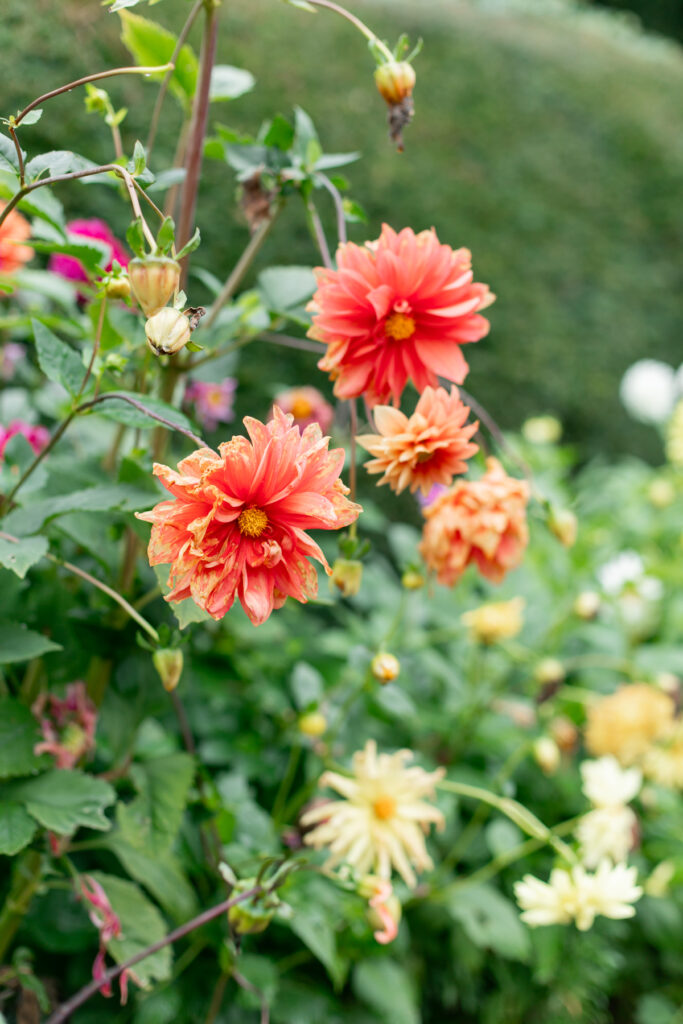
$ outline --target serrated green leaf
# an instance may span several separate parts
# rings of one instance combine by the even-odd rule
[[[66,241],[57,241],[41,239],[32,239],[32,246],[37,251],[49,254],[55,253],[70,256],[82,263],[86,270],[94,275],[101,275],[111,255],[111,251],[107,244],[97,239],[84,240],[81,236],[69,235]]]
[[[151,429],[159,424],[158,415],[176,425],[188,429],[192,429],[192,425],[187,417],[178,410],[159,399],[133,392],[120,391],[116,394],[130,395],[144,410],[132,405],[124,399],[114,398],[99,403],[94,407],[93,412],[133,427],[144,429]]]
[[[135,883],[100,872],[91,872],[92,876],[101,884],[121,924],[121,937],[107,942],[107,949],[116,962],[120,964],[166,936],[166,927],[160,912],[147,898]],[[163,981],[170,977],[172,960],[170,944],[135,965],[132,972],[137,982],[144,988],[148,988],[152,981]]]
[[[62,204],[53,192],[47,188],[36,190],[21,200],[18,205],[18,210],[38,218],[58,231],[66,239],[66,223]]]
[[[169,852],[153,852],[138,848],[125,841],[122,835],[116,834],[109,838],[107,845],[118,858],[128,874],[136,881],[143,885],[171,917],[180,923],[190,919],[197,913],[197,902],[194,891],[182,871],[177,859]]]
[[[3,802],[0,806],[0,855],[13,856],[30,843],[38,829],[36,823],[19,803],[9,802]]]
[[[25,504],[20,508],[13,510],[5,519],[6,531],[18,536],[27,536],[38,531],[44,523],[66,512],[97,512],[118,510],[133,511],[148,508],[153,502],[149,491],[126,485],[106,485],[85,489]]]
[[[12,139],[2,133],[0,133],[0,169],[19,173],[19,161],[16,149]],[[22,157],[25,161],[26,154],[22,149]]]
[[[28,629],[25,625],[17,623],[0,623],[0,664],[5,664],[28,661],[54,651],[62,650],[61,646],[39,633]]]
[[[265,307],[274,312],[286,312],[304,303],[312,296],[316,286],[316,281],[312,270],[308,267],[296,266],[276,267],[268,268],[260,273],[258,279],[258,285]]]
[[[153,852],[168,850],[173,842],[180,826],[195,768],[193,758],[188,754],[180,752],[133,765],[130,774],[138,793],[137,797],[127,805],[120,804],[117,810],[117,819],[123,839],[133,846]]]
[[[32,320],[32,324],[37,351],[38,362],[42,370],[49,379],[64,386],[70,393],[75,394],[79,391],[84,377],[85,371],[81,358],[72,348],[58,338],[40,321]]]
[[[171,32],[152,21],[124,10],[119,13],[122,24],[122,41],[139,65],[147,66],[162,65],[170,61],[176,47],[177,37]],[[195,93],[198,73],[198,61],[190,46],[186,44],[182,48],[176,60],[174,71],[170,79],[170,91],[188,108]],[[161,81],[164,73],[147,76],[153,80]]]
[[[29,182],[37,180],[46,170],[50,177],[94,168],[98,165],[86,158],[68,150],[53,150],[39,155],[31,159],[26,166],[26,177]]]
[[[7,784],[4,788],[7,799],[21,802],[29,814],[37,820],[40,825],[60,835],[72,835],[79,826],[103,831],[110,829],[111,823],[104,814],[104,809],[114,803],[116,796],[114,789],[105,781],[75,770],[52,770],[30,780]]]
[[[48,543],[46,537],[32,537],[30,538],[20,539],[18,543],[11,542],[0,538],[0,565],[11,570],[18,576],[23,579],[31,566],[37,563],[45,554],[48,548]]]
[[[365,959],[356,968],[353,975],[353,987],[357,996],[379,1014],[381,1019],[389,1024],[420,1024],[421,1017],[413,984],[409,972],[397,962],[388,958]]]
[[[28,707],[11,698],[0,699],[0,779],[31,774],[41,768],[45,763],[45,758],[34,755],[34,747],[40,739],[36,720]]]
[[[217,101],[232,100],[252,90],[255,84],[255,78],[249,71],[229,65],[216,65],[212,68],[210,84],[210,101]]]

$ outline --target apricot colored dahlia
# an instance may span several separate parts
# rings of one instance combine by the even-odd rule
[[[487,471],[480,479],[473,481],[460,481],[423,511],[426,519],[420,551],[428,567],[436,572],[438,581],[445,585],[454,585],[470,563],[474,562],[485,577],[496,583],[501,582],[507,571],[519,565],[528,541],[526,507],[530,494],[528,482],[508,476],[497,459],[491,457],[486,460]]]
[[[32,259],[35,251],[25,243],[31,235],[31,229],[27,220],[16,209],[11,211],[0,226],[0,274],[11,274],[21,269],[22,265]],[[7,204],[0,200],[0,213]]]
[[[348,491],[339,478],[344,460],[344,449],[327,450],[329,441],[315,423],[300,433],[292,418],[275,406],[272,420],[266,424],[247,416],[244,421],[250,439],[238,435],[219,447],[220,454],[203,447],[179,463],[177,471],[155,463],[154,472],[174,498],[137,517],[153,523],[148,553],[150,564],[171,563],[167,601],[175,602],[190,598],[216,620],[227,614],[237,596],[254,626],[262,623],[290,596],[304,603],[317,593],[317,575],[308,558],[318,559],[329,575],[331,570],[319,546],[304,532],[308,529],[339,529],[355,521],[362,508],[345,497]]]
[[[456,474],[466,472],[467,465],[465,461],[478,451],[478,446],[469,440],[478,428],[478,423],[466,424],[470,409],[460,400],[457,388],[453,387],[450,394],[443,388],[427,387],[421,396],[411,417],[390,406],[379,406],[374,409],[374,418],[379,434],[360,435],[357,439],[358,443],[375,457],[364,465],[370,474],[384,473],[377,485],[388,483],[397,494],[409,486],[412,493],[419,489],[426,496],[435,483],[449,485]]]
[[[437,375],[461,384],[469,370],[460,345],[480,340],[488,333],[489,323],[479,312],[495,300],[485,284],[473,283],[470,252],[463,248],[455,250],[439,242],[434,229],[416,234],[408,227],[397,233],[385,224],[379,239],[359,247],[351,242],[340,246],[337,253],[338,270],[317,268],[318,287],[308,308],[314,313],[310,336],[328,345],[327,352],[318,364],[335,382],[335,394],[344,400],[363,395],[373,405],[385,403],[391,398],[396,406],[409,378],[420,393],[428,386],[437,386]]]

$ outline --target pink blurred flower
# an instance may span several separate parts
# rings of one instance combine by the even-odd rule
[[[94,980],[99,981],[105,976],[106,943],[121,936],[121,923],[100,883],[90,875],[81,875],[80,880],[81,894],[89,905],[88,914],[91,922],[99,932],[100,946],[94,962],[92,972]],[[121,1004],[125,1004],[127,1000],[128,970],[120,974]],[[111,982],[104,980],[99,990],[104,997],[112,996]]]
[[[432,486],[427,495],[424,495],[419,491],[416,496],[418,503],[423,510],[433,503],[438,498],[447,492],[449,488],[445,485],[437,483]]]
[[[13,376],[17,365],[25,359],[26,353],[26,347],[20,343],[7,342],[3,347],[0,356],[0,376],[5,380],[10,380]]]
[[[7,428],[0,426],[0,462],[4,456],[5,448],[10,439],[18,434],[22,434],[27,440],[36,454],[43,450],[50,438],[50,432],[43,426],[30,424],[20,420],[13,420]]]
[[[318,423],[323,433],[326,434],[332,423],[334,416],[334,410],[318,389],[308,386],[297,388],[291,388],[277,394],[274,403],[285,412],[293,415],[295,424],[302,430],[312,423]]]
[[[67,230],[69,234],[101,241],[109,247],[109,258],[105,267],[106,272],[111,270],[114,258],[123,267],[128,266],[129,258],[121,242],[116,238],[107,224],[99,218],[76,220],[67,223]],[[74,257],[62,254],[53,254],[50,258],[48,265],[49,270],[69,280],[80,282],[86,282],[90,279],[82,263]]]
[[[41,693],[32,706],[32,712],[39,722],[43,738],[34,748],[34,754],[48,753],[55,758],[56,767],[62,769],[72,769],[79,760],[94,748],[97,717],[96,708],[88,696],[83,682],[74,682],[67,687],[66,696],[62,699],[53,694]]]
[[[219,383],[210,383],[199,381],[188,382],[185,392],[185,402],[194,403],[195,415],[200,423],[208,430],[215,430],[219,423],[229,422],[234,418],[233,399],[237,384],[236,380],[232,378],[227,378]]]

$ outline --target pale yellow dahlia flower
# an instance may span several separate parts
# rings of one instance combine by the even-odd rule
[[[435,785],[445,774],[444,768],[428,772],[418,766],[405,766],[414,756],[410,750],[401,750],[392,755],[377,752],[376,743],[370,739],[363,750],[355,753],[352,760],[353,775],[345,776],[335,772],[324,772],[318,784],[332,788],[344,798],[315,806],[301,817],[303,827],[315,826],[304,838],[305,843],[317,849],[327,847],[331,854],[326,866],[333,867],[344,861],[362,875],[371,873],[388,880],[394,868],[410,888],[417,884],[415,871],[431,869],[433,864],[426,850],[424,835],[431,824],[443,829],[445,819],[439,810],[421,798],[434,795]]]
[[[670,730],[674,717],[675,705],[670,696],[653,686],[643,683],[635,683],[620,687],[614,694],[601,698],[589,708],[585,734],[586,747],[592,755],[613,754],[622,765],[637,764],[651,746],[653,741],[664,735]]]
[[[515,896],[522,910],[521,919],[532,927],[574,922],[579,930],[586,931],[593,925],[596,916],[603,916],[615,919],[634,917],[635,911],[632,905],[642,894],[642,888],[636,884],[637,872],[635,867],[627,867],[624,863],[613,866],[605,859],[592,875],[579,865],[569,870],[560,868],[552,870],[548,884],[529,874],[515,884]]]
[[[502,640],[515,638],[520,632],[523,626],[523,611],[526,601],[521,597],[516,597],[508,601],[500,602],[489,602],[461,615],[461,620],[468,629],[472,639],[485,645],[491,645]]]

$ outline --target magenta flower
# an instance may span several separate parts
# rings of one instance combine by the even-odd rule
[[[13,420],[7,428],[0,425],[0,462],[3,459],[6,446],[10,439],[18,434],[22,434],[27,440],[36,454],[40,453],[47,444],[50,438],[50,432],[43,426],[30,424],[20,420]]]
[[[232,378],[227,378],[219,383],[210,383],[199,381],[188,382],[185,393],[185,401],[194,404],[194,409],[197,420],[209,431],[216,429],[219,423],[227,423],[234,419],[233,402],[237,381]]]
[[[296,388],[291,388],[277,394],[274,400],[274,404],[280,407],[284,412],[293,415],[295,423],[302,432],[310,424],[317,423],[325,435],[329,429],[334,417],[334,409],[316,388],[307,386]]]
[[[41,693],[32,706],[32,713],[38,719],[43,738],[34,748],[34,753],[38,755],[46,753],[54,757],[57,769],[72,769],[82,757],[95,748],[95,734],[97,719],[97,712],[95,706],[88,696],[83,682],[74,682],[67,687],[66,696],[62,699],[53,694]]]
[[[116,238],[107,224],[98,218],[75,220],[67,223],[67,230],[69,234],[101,241],[105,243],[109,249],[109,258],[104,270],[111,271],[114,259],[123,267],[127,267],[129,260],[127,254],[121,242]],[[89,277],[82,263],[74,257],[63,254],[53,254],[49,260],[48,266],[49,270],[67,279],[78,282],[87,282]]]
[[[81,894],[89,904],[88,913],[91,922],[98,930],[100,943],[98,952],[94,962],[92,972],[94,980],[100,981],[105,973],[106,944],[113,939],[121,937],[121,924],[118,915],[114,912],[109,899],[100,883],[90,875],[82,875],[80,881]],[[124,971],[120,976],[121,1004],[125,1004],[127,1000],[128,971]],[[108,997],[112,995],[111,983],[107,981],[102,984],[99,990],[103,996]]]

